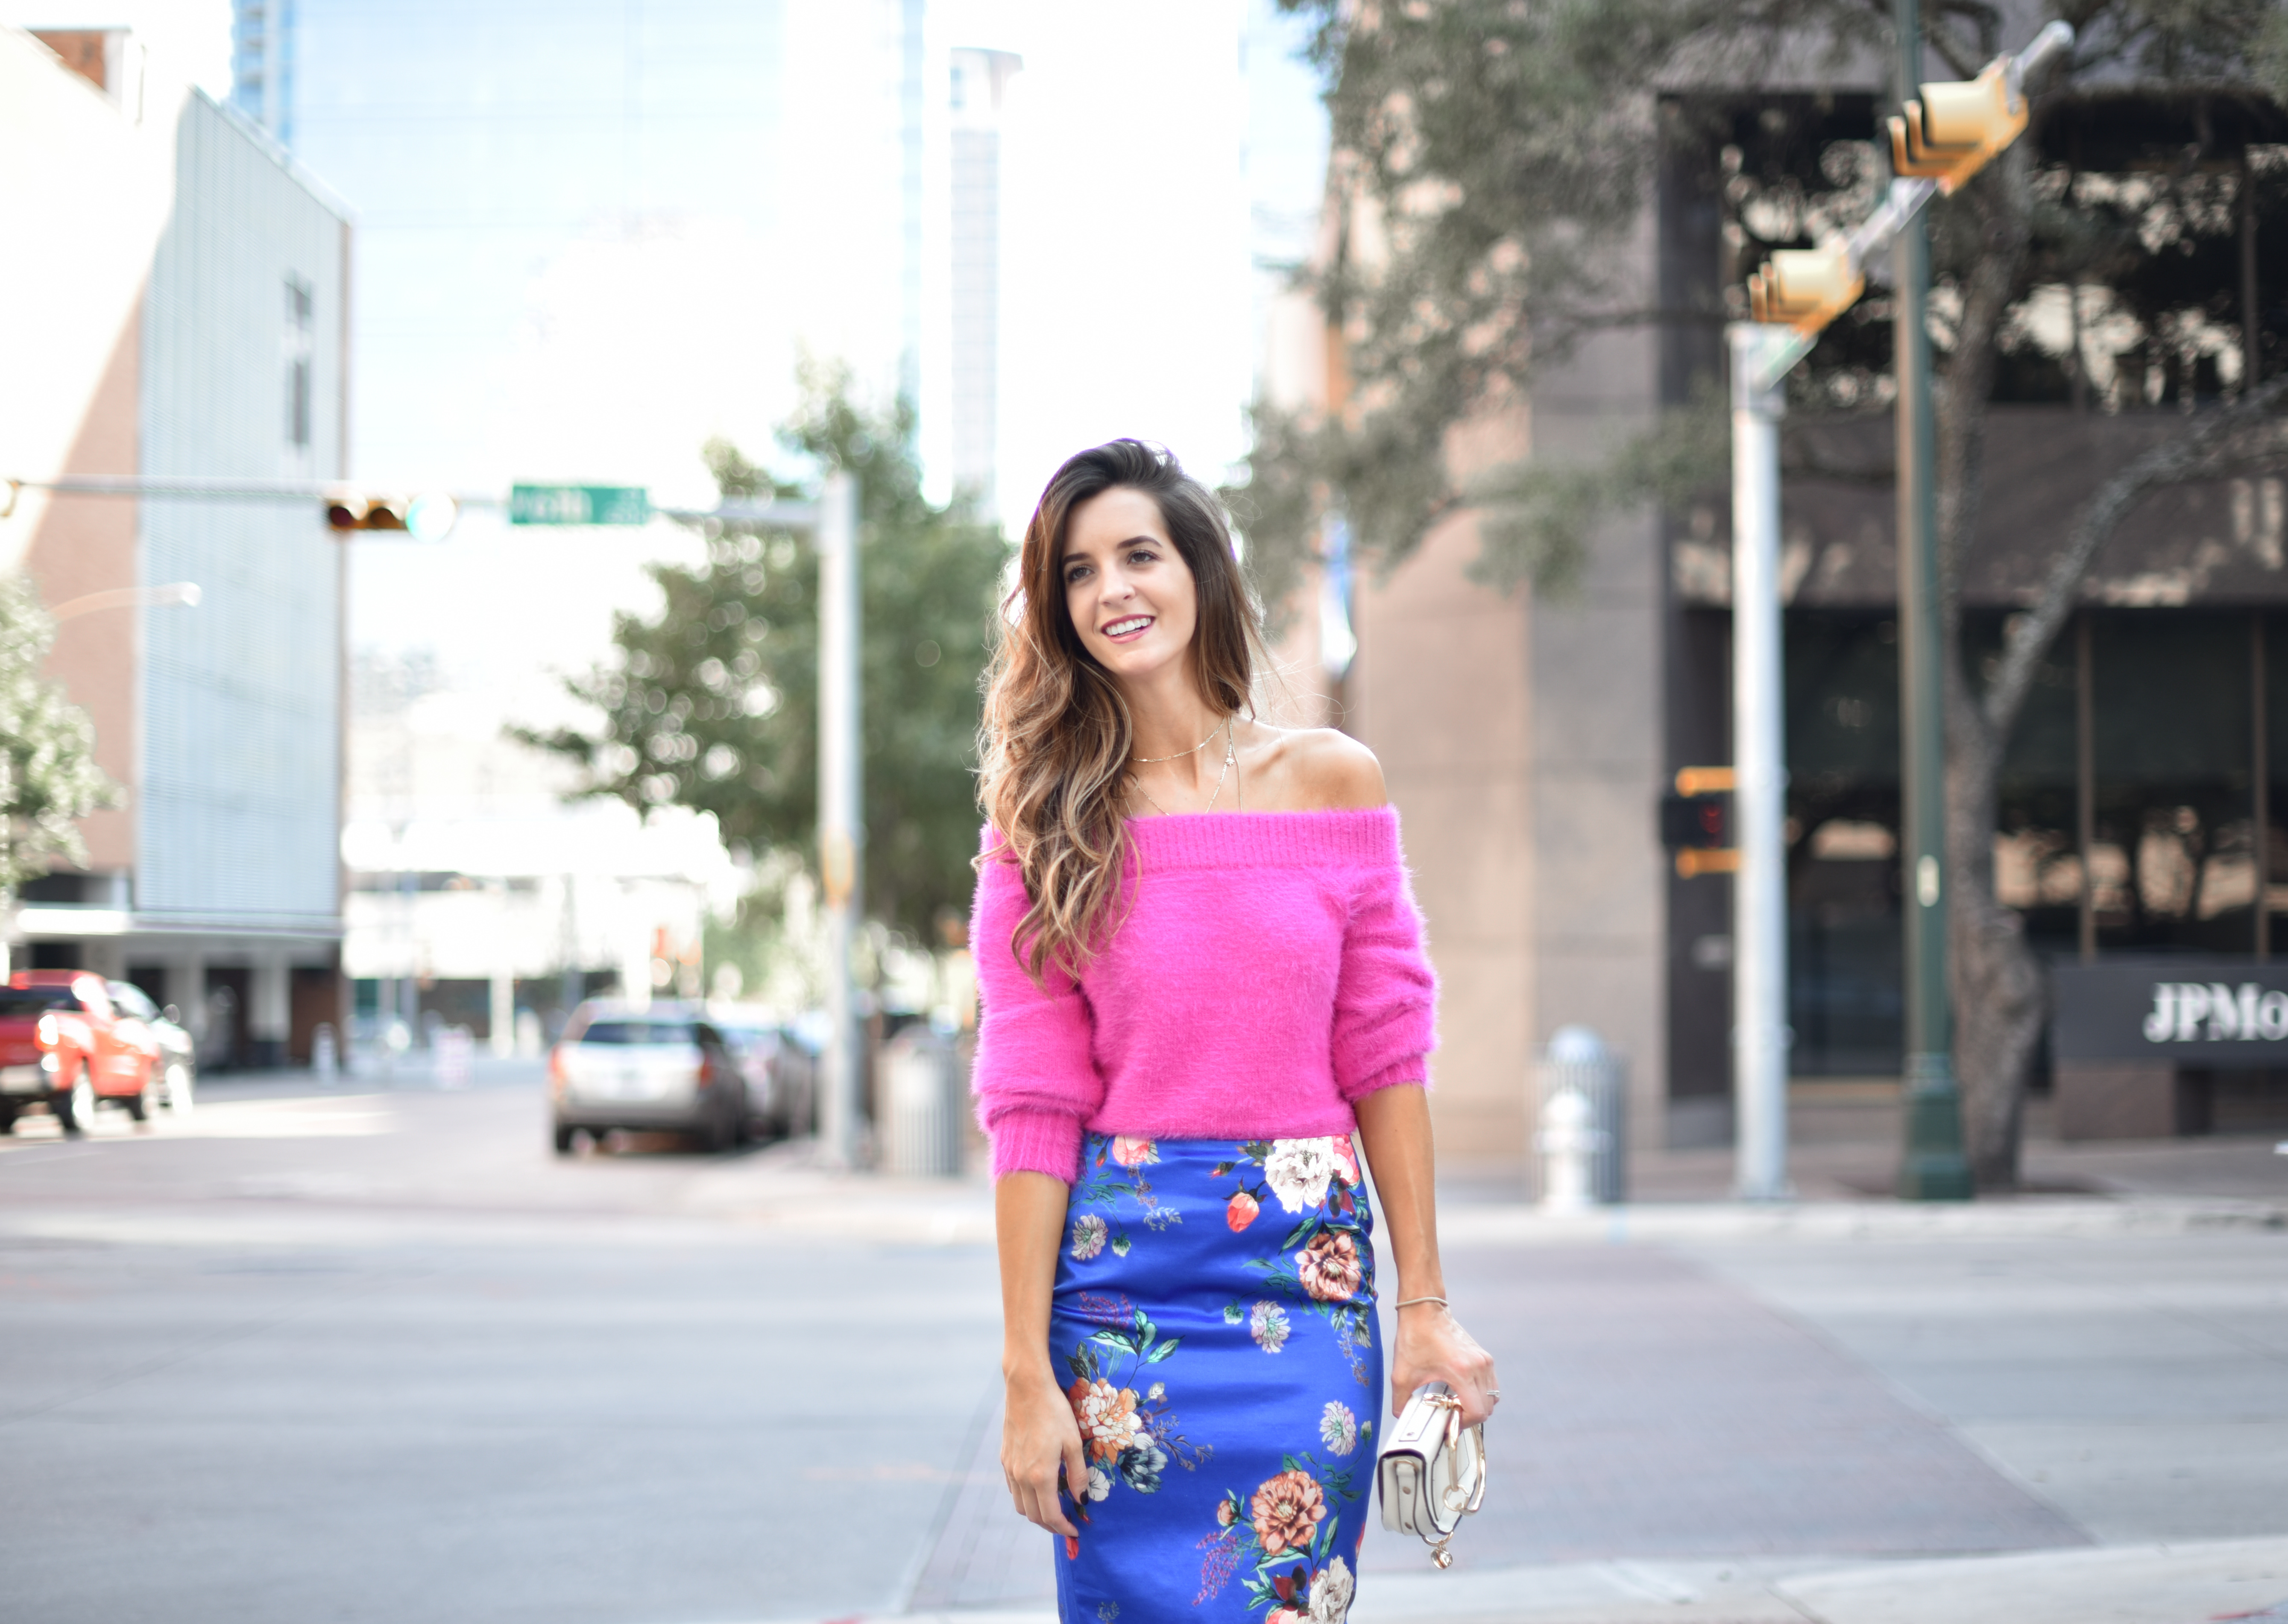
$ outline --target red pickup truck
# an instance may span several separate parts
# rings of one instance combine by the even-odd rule
[[[69,1135],[85,1129],[102,1099],[118,1100],[138,1121],[147,1119],[162,1096],[162,1046],[147,1024],[113,1003],[101,977],[83,970],[33,970],[16,973],[0,991],[0,1132],[6,1131],[27,1105],[44,1104]]]

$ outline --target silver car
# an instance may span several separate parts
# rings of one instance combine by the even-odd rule
[[[195,1042],[176,1018],[177,1011],[171,1003],[162,1011],[140,988],[130,983],[115,980],[106,983],[112,1000],[120,1011],[147,1024],[161,1049],[162,1095],[168,1107],[180,1113],[193,1109],[196,1071]]]
[[[592,1001],[579,1006],[551,1055],[549,1070],[553,1145],[558,1153],[568,1153],[580,1129],[600,1134],[615,1129],[675,1132],[693,1136],[710,1150],[719,1150],[744,1140],[748,1120],[744,1074],[719,1034],[698,1010],[682,1004],[655,1003],[640,1007],[611,1001]]]

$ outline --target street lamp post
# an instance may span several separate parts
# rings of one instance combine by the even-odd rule
[[[1738,860],[1734,886],[1734,1050],[1736,1105],[1736,1192],[1742,1200],[1782,1200],[1791,1193],[1786,1174],[1788,1054],[1782,613],[1779,570],[1780,503],[1777,440],[1784,403],[1784,373],[1774,374],[1770,363],[1795,336],[1787,329],[1751,322],[1730,326],[1733,451],[1734,822]]]
[[[1902,860],[1904,923],[1906,1137],[1896,1193],[1909,1200],[1963,1200],[1972,1195],[1970,1172],[1963,1152],[1958,1090],[1951,1063],[1951,1019],[1944,905],[1943,691],[1935,534],[1934,421],[1927,312],[1930,257],[1926,222],[1919,210],[1902,222],[1893,240],[1899,588],[1898,637],[1902,716]],[[1911,99],[1920,82],[1921,43],[1918,0],[1894,0],[1899,99]]]
[[[846,1168],[856,1165],[861,1066],[849,954],[859,901],[860,854],[863,843],[860,715],[856,487],[850,474],[837,470],[827,476],[820,502],[815,532],[819,562],[819,837],[828,951],[827,1012],[829,1026],[820,1153],[827,1165]]]

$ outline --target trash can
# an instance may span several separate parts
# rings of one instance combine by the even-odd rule
[[[1600,1205],[1625,1200],[1625,1073],[1621,1061],[1593,1030],[1583,1026],[1566,1026],[1553,1034],[1537,1070],[1536,1121],[1540,1124],[1551,1101],[1561,1093],[1577,1096],[1587,1110],[1563,1112],[1569,1129],[1576,1124],[1585,1129],[1588,1159],[1587,1199]]]
[[[905,1029],[883,1046],[880,1055],[885,1083],[882,1163],[885,1172],[906,1176],[952,1176],[961,1172],[962,1088],[952,1045],[926,1025]]]

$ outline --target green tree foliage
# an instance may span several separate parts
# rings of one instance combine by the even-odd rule
[[[1772,248],[1813,245],[1863,218],[1887,176],[1885,148],[1832,98],[1758,88],[1891,53],[1892,0],[1280,0],[1319,24],[1313,52],[1329,76],[1341,251],[1373,250],[1315,268],[1318,291],[1346,339],[1353,390],[1342,413],[1323,422],[1263,414],[1248,487],[1264,492],[1251,542],[1267,574],[1300,568],[1326,503],[1346,511],[1361,555],[1395,563],[1451,508],[1479,509],[1482,577],[1561,594],[1609,516],[1722,487],[1727,437],[1714,390],[1594,460],[1494,467],[1459,484],[1447,457],[1454,429],[1521,401],[1536,371],[1603,329],[1651,324],[1712,329],[1738,309],[1738,281]],[[2043,1026],[2045,982],[2017,915],[1996,899],[1992,852],[2001,762],[2034,670],[2077,600],[2083,570],[2129,505],[2169,482],[2282,464],[2268,420],[2281,394],[2236,370],[2241,305],[2236,233],[2244,186],[2255,188],[2260,265],[2279,264],[2281,98],[2288,90],[2288,23],[2278,0],[2061,0],[2029,13],[1973,0],[1924,0],[1925,76],[1965,79],[2057,14],[2077,29],[2070,75],[2034,88],[2030,132],[1931,213],[1938,559],[1946,689],[1949,920],[1968,1148],[1982,1184],[2014,1182],[2023,1082]],[[1965,657],[1960,582],[1978,528],[1987,411],[1991,400],[2087,400],[2081,360],[2046,353],[2032,305],[2069,286],[2103,293],[2115,407],[2184,406],[2184,432],[2096,489],[2057,552],[2036,612],[2014,619],[1999,663],[1974,672]],[[1891,410],[1892,306],[1879,289],[1831,326],[1791,381],[1787,459],[1799,472],[1888,484],[1890,468],[1819,466],[1822,417]],[[1736,263],[1701,307],[1664,308],[1640,236],[1664,154],[1720,154],[1720,204]],[[2276,311],[2260,357],[2260,376],[2282,371]],[[2182,132],[2165,149],[2139,120]]]
[[[85,711],[68,701],[61,687],[41,672],[55,631],[29,580],[13,573],[0,579],[0,897],[21,882],[47,873],[53,858],[83,864],[87,857],[76,821],[98,809],[120,804],[117,789],[94,764],[94,729]]]
[[[873,413],[853,402],[846,376],[808,377],[805,407],[780,435],[787,450],[850,471],[860,485],[865,908],[875,919],[920,939],[941,908],[967,908],[979,823],[973,777],[981,671],[1005,549],[994,529],[926,499],[911,450],[911,408]],[[594,732],[515,730],[515,736],[579,764],[583,794],[618,797],[640,811],[673,804],[712,814],[727,844],[752,850],[798,852],[816,868],[816,556],[802,535],[735,524],[710,529],[704,564],[652,567],[664,602],[657,615],[617,614],[614,656],[567,687],[602,717]],[[726,443],[711,442],[704,453],[725,500],[798,495]]]

